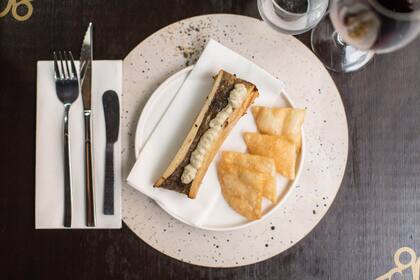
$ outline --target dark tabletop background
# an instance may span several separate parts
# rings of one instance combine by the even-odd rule
[[[249,279],[374,279],[394,267],[393,256],[398,247],[409,246],[420,253],[420,244],[415,242],[420,233],[420,113],[420,39],[396,53],[378,56],[364,69],[352,74],[331,74],[341,93],[346,110],[349,128],[349,158],[341,189],[326,216],[307,237],[287,251],[264,262],[240,268],[226,269],[211,269],[186,264],[166,256],[148,246],[124,225],[122,230],[40,230],[34,230],[35,134],[36,98],[36,60],[51,59],[52,50],[69,49],[78,54],[80,47],[80,41],[89,20],[95,22],[95,59],[121,59],[142,40],[159,29],[175,21],[192,16],[211,13],[231,13],[259,17],[255,0],[102,0],[33,0],[34,13],[28,21],[18,22],[10,14],[0,19],[0,263],[0,279]],[[297,37],[308,46],[310,34],[306,33]],[[0,12],[8,1],[0,0]]]

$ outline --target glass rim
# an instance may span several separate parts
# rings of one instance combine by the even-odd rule
[[[288,11],[281,7],[276,1],[277,0],[271,0],[271,1],[273,4],[275,6],[283,12],[290,15],[303,15],[307,12],[300,13],[296,13]]]
[[[265,1],[268,1],[273,2],[273,0],[261,0],[257,0],[257,3],[258,11],[263,21],[267,24],[274,30],[281,33],[289,35],[298,35],[306,32],[314,28],[324,17],[328,9],[327,10],[328,5],[325,5],[324,9],[321,11],[322,15],[320,16],[309,25],[306,25],[305,27],[297,29],[287,29],[282,27],[278,25],[270,19],[270,17],[265,13],[267,12],[263,7]],[[297,14],[290,14],[293,15],[299,15]],[[329,0],[326,0],[327,4]],[[271,6],[271,9],[273,9],[273,6]]]
[[[420,9],[412,12],[407,13],[399,12],[392,11],[386,8],[376,0],[368,0],[369,3],[379,12],[386,16],[399,20],[403,20],[407,21],[412,20],[416,20],[420,21]]]

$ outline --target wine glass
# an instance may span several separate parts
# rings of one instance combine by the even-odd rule
[[[258,0],[258,8],[261,16],[271,27],[280,32],[294,35],[303,33],[313,28],[323,17],[327,9],[329,0]]]
[[[375,54],[391,52],[401,48],[405,46],[415,39],[420,32],[420,0],[332,0],[330,7],[329,18],[327,15],[313,30],[311,36],[312,49],[328,69],[338,72],[350,72],[355,71],[361,68],[369,62]]]

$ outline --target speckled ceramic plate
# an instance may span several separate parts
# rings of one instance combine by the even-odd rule
[[[136,235],[151,246],[165,254],[182,261],[204,266],[219,267],[232,267],[250,264],[267,259],[284,251],[300,240],[314,228],[329,208],[340,186],[345,169],[348,150],[348,136],[346,116],[340,96],[329,74],[318,59],[301,43],[293,37],[279,34],[257,19],[234,15],[218,14],[191,18],[170,25],[152,35],[138,45],[124,60],[122,143],[123,175],[127,176],[135,161],[134,142],[134,135],[138,119],[145,104],[157,87],[170,76],[196,61],[209,38],[213,38],[251,60],[283,81],[287,92],[297,107],[306,108],[307,112],[304,126],[306,150],[302,173],[289,197],[275,212],[262,222],[240,230],[225,232],[213,232],[191,227],[173,218],[151,200],[127,185],[123,186],[123,219]]]
[[[207,216],[200,225],[195,225],[191,224],[182,217],[176,215],[169,209],[160,203],[156,202],[158,204],[173,217],[185,223],[202,229],[216,231],[225,231],[241,229],[260,222],[277,210],[280,206],[288,197],[300,175],[302,169],[304,153],[306,152],[304,140],[304,134],[302,130],[303,139],[302,144],[302,150],[299,155],[295,180],[289,180],[279,175],[277,177],[277,202],[274,204],[263,198],[262,209],[263,217],[258,220],[250,221],[234,211],[227,203],[221,194]],[[183,83],[192,69],[193,65],[181,70],[170,77],[160,85],[149,99],[142,112],[137,125],[135,137],[135,154],[139,155],[141,149],[148,139],[161,119]],[[249,108],[249,112],[242,117],[226,139],[220,150],[225,150],[246,151],[245,144],[237,139],[242,139],[242,131],[258,131]],[[270,106],[277,107],[294,107],[293,103],[284,91],[279,93],[260,92],[260,97],[256,99],[254,105],[267,105],[264,103],[259,103],[265,94],[272,96],[269,100],[276,100],[274,104],[270,102]],[[200,188],[212,187],[211,185],[219,185],[217,178],[214,180],[204,180]],[[186,203],[189,198],[185,197]],[[259,81],[254,81],[257,85]],[[173,125],[177,125],[176,121]]]

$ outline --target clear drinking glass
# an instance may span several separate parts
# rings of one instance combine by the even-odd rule
[[[329,17],[325,17],[312,31],[311,42],[313,50],[328,69],[339,72],[351,72],[359,69],[368,63],[372,58],[375,53],[385,53],[394,51],[405,46],[416,38],[420,32],[420,0],[333,0],[330,7]]]
[[[327,9],[329,0],[258,0],[258,8],[261,16],[271,27],[280,32],[294,35],[303,33],[313,28],[323,17]]]

